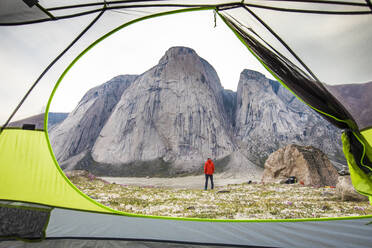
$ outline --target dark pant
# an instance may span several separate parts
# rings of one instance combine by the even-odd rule
[[[208,178],[210,178],[211,182],[211,189],[214,189],[213,176],[214,175],[211,175],[205,174],[205,191],[207,189],[208,185]]]

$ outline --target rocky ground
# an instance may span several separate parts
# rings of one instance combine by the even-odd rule
[[[205,190],[187,184],[187,180],[179,178],[183,185],[180,189],[176,184],[162,185],[145,185],[147,178],[137,179],[130,182],[111,183],[103,179],[96,177],[90,174],[82,175],[69,175],[70,180],[81,190],[95,200],[114,209],[131,213],[161,216],[186,217],[193,218],[232,219],[279,219],[335,217],[348,216],[372,215],[372,207],[368,201],[343,201],[336,193],[336,189],[329,187],[308,187],[298,184],[262,184],[257,181],[233,184],[227,184],[233,182],[233,178],[227,179],[224,183],[218,182],[216,175],[216,186],[214,190]],[[241,179],[235,179],[236,183]],[[135,181],[138,185],[133,185]]]

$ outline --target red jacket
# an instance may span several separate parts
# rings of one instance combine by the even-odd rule
[[[215,172],[214,171],[215,168],[213,163],[210,159],[206,161],[204,167],[204,173],[210,175],[211,175]]]

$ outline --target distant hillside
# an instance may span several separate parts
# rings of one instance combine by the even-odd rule
[[[359,129],[363,129],[372,126],[372,118],[371,120],[372,112],[372,101],[369,99],[372,94],[372,82],[362,84],[354,84],[332,85],[327,85],[327,89],[341,102],[345,104],[345,108],[351,113],[358,125]]]
[[[22,127],[24,123],[25,124],[34,124],[36,129],[43,129],[44,127],[44,113],[41,114],[32,116],[27,118],[12,122],[7,126],[12,127]],[[68,113],[58,113],[50,112],[48,115],[48,128],[49,130],[66,119],[68,115]]]

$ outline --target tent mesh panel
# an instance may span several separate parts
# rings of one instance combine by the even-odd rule
[[[45,230],[49,220],[50,212],[49,210],[42,210],[31,208],[24,208],[18,207],[1,205],[0,208],[0,238],[5,238],[12,237],[26,239],[41,239],[45,237]]]

